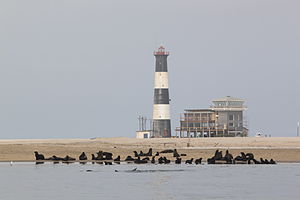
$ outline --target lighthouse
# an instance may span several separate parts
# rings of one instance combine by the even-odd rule
[[[155,73],[154,90],[154,94],[153,117],[153,137],[171,137],[171,133],[170,110],[170,105],[168,79],[167,58],[170,52],[166,52],[164,47],[160,46],[158,50],[153,53],[156,59]]]

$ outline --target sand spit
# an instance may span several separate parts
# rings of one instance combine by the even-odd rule
[[[248,152],[253,152],[257,158],[262,157],[270,159],[271,158],[281,162],[300,162],[300,137],[275,137],[263,138],[249,137],[247,138],[164,138],[146,139],[124,138],[106,138],[84,139],[44,139],[0,140],[0,161],[32,161],[34,157],[33,151],[38,151],[48,157],[55,155],[63,157],[67,155],[78,158],[81,152],[85,151],[89,158],[90,159],[92,153],[94,153],[100,150],[113,152],[115,156],[120,155],[122,160],[128,155],[133,155],[132,151],[137,150],[147,151],[151,146],[154,152],[163,150],[164,149],[172,149],[176,148],[180,153],[185,153],[188,155],[184,159],[204,157],[205,161],[209,157],[211,157],[216,149],[224,150],[229,149],[234,155],[238,155],[241,151]]]

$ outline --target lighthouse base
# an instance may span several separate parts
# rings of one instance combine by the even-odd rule
[[[170,119],[160,120],[162,119],[156,120],[158,119],[154,119],[153,122],[153,137],[171,137],[171,124]]]

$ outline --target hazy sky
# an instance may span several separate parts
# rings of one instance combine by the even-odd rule
[[[92,0],[1,0],[0,5],[0,138],[66,138],[115,137],[119,136],[134,137],[138,126],[137,115],[152,116],[155,59],[152,52],[162,44],[170,51],[169,62],[169,77],[172,123],[173,131],[179,124],[179,115],[185,108],[206,108],[211,105],[211,100],[228,95],[245,99],[247,104],[250,135],[254,135],[258,131],[275,136],[295,136],[300,107],[300,0],[290,0],[153,0],[149,1],[133,0],[108,1]]]

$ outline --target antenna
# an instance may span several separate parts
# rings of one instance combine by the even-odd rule
[[[298,122],[297,125],[297,137],[299,137],[299,130],[300,122]]]

